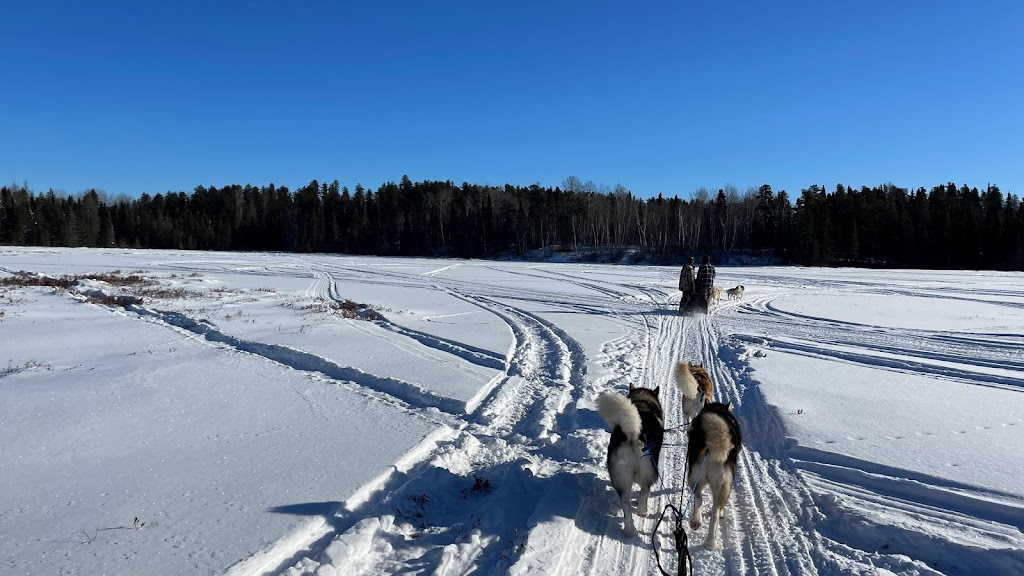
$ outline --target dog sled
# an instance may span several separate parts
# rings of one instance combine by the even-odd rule
[[[707,314],[709,310],[711,299],[711,295],[694,292],[688,294],[684,294],[681,299],[679,309],[679,314],[684,316],[700,314]]]

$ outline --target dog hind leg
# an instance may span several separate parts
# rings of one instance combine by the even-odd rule
[[[635,479],[636,483],[640,486],[640,493],[638,498],[637,513],[642,516],[646,516],[649,510],[648,505],[651,490],[653,486],[658,480],[658,471],[651,454],[641,458],[638,468],[639,473]]]
[[[718,535],[720,519],[724,516],[724,508],[727,502],[731,492],[732,479],[730,474],[726,473],[718,477],[712,485],[712,489],[714,497],[714,504],[708,530],[704,544],[706,549],[719,549]]]
[[[727,503],[731,493],[731,486],[726,485],[723,489],[723,495],[721,498],[721,502],[718,506],[719,518],[723,518],[725,514],[725,507]]]
[[[638,498],[637,509],[637,515],[646,516],[648,512],[648,502],[651,489],[651,485],[642,485]]]
[[[623,515],[623,528],[625,533],[632,536],[637,534],[633,521],[632,502],[632,494],[634,475],[634,470],[637,465],[636,456],[632,448],[621,447],[609,458],[608,467],[611,483],[619,497]]]
[[[631,500],[632,496],[632,489],[629,485],[623,490],[616,489],[620,497],[621,506],[623,515],[623,529],[624,533],[630,536],[638,535],[634,524]]]
[[[700,514],[700,510],[702,505],[702,493],[705,483],[702,478],[697,484],[696,490],[691,483],[689,486],[693,494],[693,499],[691,505],[691,509],[689,519],[690,528],[697,531],[702,525]]]

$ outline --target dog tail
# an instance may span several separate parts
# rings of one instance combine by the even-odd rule
[[[688,362],[677,362],[674,371],[674,380],[677,387],[683,395],[689,398],[696,397],[698,392],[698,384],[691,370]]]
[[[598,403],[598,412],[602,419],[613,429],[618,426],[630,440],[636,440],[640,437],[642,424],[639,412],[629,399],[617,393],[607,392],[600,397]]]

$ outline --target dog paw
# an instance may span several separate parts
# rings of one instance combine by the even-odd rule
[[[626,536],[634,537],[638,535],[637,531],[634,527],[630,526],[624,526],[623,531]]]
[[[717,538],[707,538],[705,541],[704,546],[706,549],[713,550],[717,550],[721,548]]]
[[[638,506],[636,512],[638,515],[643,516],[647,516],[648,512],[648,508],[645,506],[642,507]]]
[[[692,530],[697,530],[701,528],[702,524],[701,520],[697,519],[699,520],[691,520],[690,519],[689,524]]]

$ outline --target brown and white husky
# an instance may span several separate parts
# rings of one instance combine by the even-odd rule
[[[691,422],[702,407],[713,401],[713,382],[704,368],[699,364],[691,364],[687,362],[677,362],[674,371],[674,380],[683,397],[682,402],[683,413]]]
[[[709,403],[698,415],[688,430],[687,463],[687,488],[693,492],[693,500],[689,520],[690,528],[697,531],[701,526],[702,491],[705,486],[711,487],[713,500],[710,522],[704,544],[707,549],[719,549],[718,533],[720,520],[724,515],[724,509],[730,495],[742,441],[739,423],[732,413],[731,404]]]

